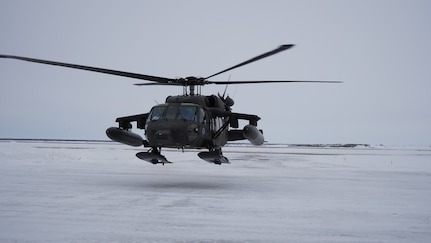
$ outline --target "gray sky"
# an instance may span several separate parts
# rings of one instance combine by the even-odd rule
[[[210,1],[26,1],[3,0],[0,4],[0,53],[31,57],[168,77],[207,76],[284,44],[296,44],[295,48],[218,76],[214,80],[263,80],[343,80],[344,84],[277,84],[230,86],[227,91],[235,101],[234,112],[258,114],[262,119],[259,124],[269,142],[304,143],[361,143],[395,145],[431,145],[431,18],[430,1]],[[116,125],[115,117],[148,112],[156,102],[163,103],[166,96],[183,93],[179,87],[138,87],[133,85],[138,80],[14,60],[2,59],[0,63],[0,137],[42,138],[106,139],[105,128]],[[208,85],[203,88],[203,94],[222,93],[225,87]]]

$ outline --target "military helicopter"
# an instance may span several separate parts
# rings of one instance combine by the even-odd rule
[[[155,106],[147,113],[116,118],[119,127],[111,127],[106,130],[107,136],[112,140],[124,144],[137,147],[141,146],[148,147],[148,151],[136,153],[137,157],[153,164],[173,163],[160,153],[162,148],[194,149],[207,149],[208,151],[197,153],[200,158],[210,163],[219,164],[229,163],[228,159],[222,154],[222,148],[227,142],[248,139],[253,145],[260,145],[264,143],[263,131],[257,128],[257,122],[261,119],[257,115],[232,112],[231,108],[234,104],[233,99],[226,95],[201,95],[201,87],[208,84],[223,85],[267,83],[282,83],[303,82],[326,83],[341,83],[337,81],[300,81],[296,80],[260,81],[210,81],[209,79],[226,72],[270,56],[288,49],[295,45],[287,44],[265,53],[206,77],[191,76],[183,78],[169,78],[80,65],[9,55],[0,55],[0,58],[9,58],[38,63],[65,67],[150,81],[146,83],[137,83],[138,86],[165,85],[183,86],[183,95],[168,96],[164,104],[159,104]],[[131,132],[132,122],[136,122],[136,128],[145,130],[145,140],[140,135]],[[249,121],[243,128],[239,129],[239,120]]]

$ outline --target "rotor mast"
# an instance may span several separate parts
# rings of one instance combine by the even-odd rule
[[[189,96],[200,95],[201,93],[201,86],[206,84],[207,81],[203,78],[202,77],[198,77],[190,76],[191,77],[181,78],[175,81],[178,81],[176,82],[183,85],[183,91],[184,95],[191,95]]]
[[[195,94],[195,85],[189,85],[190,96],[194,96]]]

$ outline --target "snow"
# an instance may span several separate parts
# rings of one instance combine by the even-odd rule
[[[165,166],[149,164],[136,158],[135,154],[141,150],[114,143],[84,142],[0,141],[0,242],[239,242],[431,242],[431,149],[370,147],[348,148],[325,148],[274,146],[231,146],[224,148],[224,155],[230,159],[231,164],[219,166],[207,163],[197,158],[196,151],[166,150],[162,153],[174,163]]]

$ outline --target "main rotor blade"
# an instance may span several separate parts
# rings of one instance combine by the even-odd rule
[[[291,80],[268,80],[266,81],[207,81],[207,84],[225,85],[228,84],[250,84],[269,83],[344,83],[340,81],[311,81]]]
[[[136,83],[133,85],[140,86],[158,86],[162,85],[161,86],[165,85],[176,86],[184,86],[183,84],[179,82],[165,83],[156,82],[154,83]]]
[[[157,82],[162,83],[167,83],[174,82],[176,79],[165,78],[163,77],[153,76],[142,74],[127,72],[115,70],[101,68],[88,66],[74,64],[52,61],[37,59],[25,57],[8,55],[4,55],[0,54],[0,58],[8,58],[26,61],[44,64],[59,66],[77,69],[108,74],[126,77]]]
[[[280,52],[288,49],[294,46],[293,44],[289,44],[287,45],[282,45],[279,47],[273,50],[260,55],[255,57],[236,65],[224,70],[209,76],[204,79],[208,79],[215,76],[231,70],[242,66],[259,60],[270,56]]]

